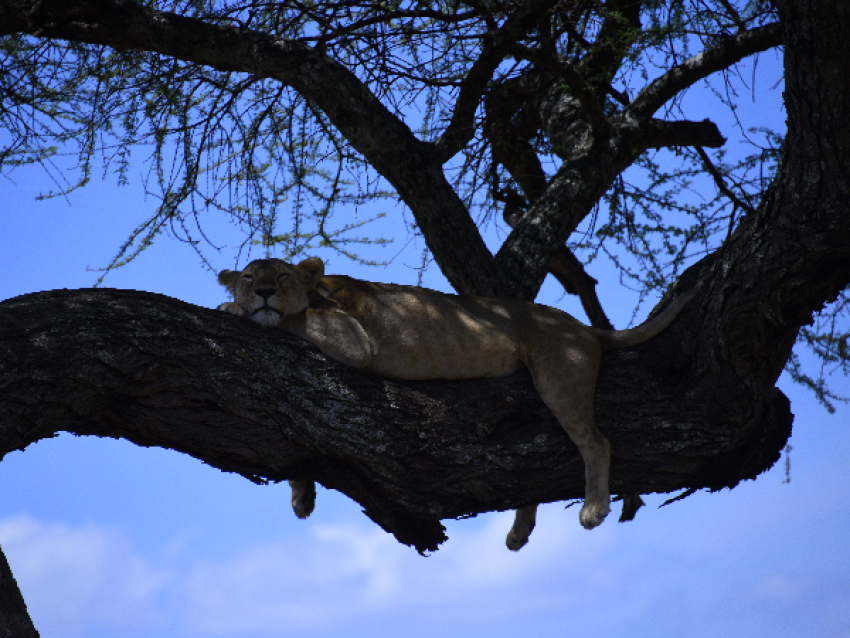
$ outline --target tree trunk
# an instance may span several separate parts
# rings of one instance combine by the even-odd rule
[[[30,618],[24,601],[1,547],[0,549],[0,635],[10,638],[38,638],[39,636]]]

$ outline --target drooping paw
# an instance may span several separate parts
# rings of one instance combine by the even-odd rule
[[[619,522],[624,522],[633,520],[638,510],[645,505],[639,493],[629,493],[622,496],[623,508]]]
[[[514,523],[506,539],[506,545],[510,551],[517,551],[527,544],[529,537],[535,526],[536,522],[536,506],[522,508],[517,510]]]
[[[587,529],[592,529],[602,523],[609,512],[610,512],[609,499],[592,501],[586,500],[580,512],[580,522],[583,527]]]
[[[506,540],[506,545],[509,550],[513,551],[517,551],[527,544],[531,529],[523,535],[514,528],[512,528],[508,534]]]
[[[291,502],[292,508],[297,517],[301,519],[306,519],[313,511],[315,506],[316,494],[315,483],[312,481],[298,481],[290,480],[289,483],[292,489]]]

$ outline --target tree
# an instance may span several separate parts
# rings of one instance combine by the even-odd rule
[[[850,282],[847,222],[847,82],[842,71],[850,11],[841,3],[817,10],[793,0],[748,3],[531,0],[521,3],[245,3],[5,0],[0,5],[4,52],[3,118],[10,136],[2,160],[7,167],[49,159],[51,141],[79,144],[81,186],[100,148],[123,180],[132,144],[153,145],[152,177],[160,189],[161,205],[115,261],[143,248],[166,225],[185,230],[203,206],[226,208],[261,244],[292,256],[317,239],[347,251],[350,227],[327,228],[333,207],[393,193],[403,201],[441,271],[459,293],[534,298],[548,270],[581,299],[595,325],[607,322],[576,251],[591,251],[620,240],[643,260],[635,277],[642,289],[697,290],[697,297],[672,327],[649,344],[606,356],[597,391],[597,419],[613,445],[612,491],[620,493],[729,488],[773,465],[791,432],[789,400],[774,386],[803,327]],[[89,290],[31,295],[0,305],[2,453],[61,431],[127,438],[135,443],[173,448],[257,481],[313,478],[356,499],[374,521],[420,551],[433,550],[445,537],[439,519],[581,496],[584,481],[576,452],[537,399],[527,374],[463,383],[393,383],[347,370],[290,337],[152,294]],[[683,91],[714,73],[729,72],[745,57],[783,45],[788,133],[735,167],[705,152],[725,143],[715,124],[675,119]],[[494,256],[485,245],[472,211],[480,207],[485,223],[498,210],[512,229]],[[717,194],[705,206],[686,205],[681,189],[700,170],[714,182]],[[845,365],[846,335],[804,331],[804,339]],[[684,163],[679,174],[662,173],[647,152],[659,148],[678,148]],[[601,209],[607,203],[609,216],[588,241],[575,231]],[[280,210],[287,195],[295,204],[290,233],[280,233]],[[673,207],[692,216],[677,225],[659,212]],[[644,169],[645,181],[632,184],[623,176],[629,166]],[[248,394],[227,382],[237,377],[252,380]],[[410,121],[413,106],[424,114],[418,130]],[[823,384],[798,371],[827,399]],[[661,59],[661,70],[651,81],[645,74]],[[840,327],[842,303],[828,317]],[[304,212],[309,197],[319,212],[312,217]],[[274,343],[274,357],[259,341]]]

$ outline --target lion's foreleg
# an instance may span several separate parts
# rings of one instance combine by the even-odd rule
[[[248,316],[248,311],[240,306],[234,302],[224,302],[217,307],[217,310],[227,312],[239,316]]]
[[[373,344],[364,328],[356,318],[342,311],[336,310],[318,310],[308,309],[303,326],[296,329],[291,328],[287,322],[289,318],[285,319],[284,327],[298,334],[318,347],[325,353],[344,364],[360,368],[366,367],[371,363],[373,356]]]

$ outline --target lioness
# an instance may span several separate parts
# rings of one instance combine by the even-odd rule
[[[324,262],[313,256],[294,266],[279,259],[261,259],[250,262],[242,272],[223,270],[217,280],[233,294],[234,301],[221,304],[219,310],[246,317],[262,325],[284,329],[307,340],[338,361],[391,378],[414,380],[475,378],[507,375],[524,365],[530,370],[538,393],[577,446],[585,463],[586,493],[579,522],[588,530],[600,524],[609,512],[609,488],[610,444],[594,424],[594,392],[602,351],[632,346],[654,337],[672,322],[691,295],[681,296],[656,317],[631,330],[607,331],[588,327],[558,309],[518,300],[456,296],[418,287],[368,282],[341,275],[324,276]],[[515,522],[506,540],[510,550],[519,550],[527,541],[536,519],[536,505],[517,510]],[[310,481],[291,481],[293,510],[303,519],[313,511],[316,486]]]

